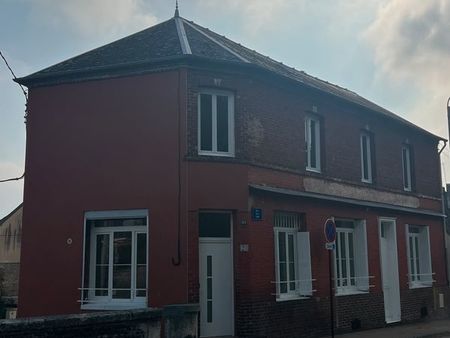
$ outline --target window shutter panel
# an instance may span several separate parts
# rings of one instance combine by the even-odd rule
[[[298,268],[298,275],[297,279],[299,280],[299,293],[302,295],[312,296],[312,279],[311,266],[310,245],[310,241],[309,232],[297,232],[297,246]]]
[[[431,262],[430,246],[429,237],[429,227],[425,226],[420,232],[419,239],[419,263],[421,268],[419,273],[421,274],[420,279],[423,283],[431,286],[433,279],[431,273],[432,273]]]
[[[405,235],[407,251],[407,256],[408,274],[408,279],[409,287],[411,288],[412,279],[411,272],[411,259],[410,254],[409,235],[409,225],[407,224],[405,224]]]
[[[369,291],[368,265],[367,246],[366,224],[365,221],[358,221],[355,225],[354,235],[355,264],[355,268],[356,286],[358,290],[365,291]]]

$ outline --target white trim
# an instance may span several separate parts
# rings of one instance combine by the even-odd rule
[[[143,308],[147,307],[149,296],[149,292],[148,288],[149,282],[149,222],[148,211],[145,209],[137,209],[135,210],[92,211],[85,212],[84,219],[83,258],[82,282],[80,306],[82,310],[102,310],[125,309]],[[116,299],[112,298],[113,278],[113,239],[114,233],[122,231],[131,232],[131,278],[130,299]],[[95,282],[96,254],[97,236],[102,234],[109,235],[108,253],[109,259],[108,265],[109,269],[108,284],[108,296],[95,296]],[[137,259],[136,255],[137,243],[137,235],[143,232],[146,236],[146,295],[138,298],[134,292],[137,290],[135,286],[136,280]],[[144,216],[146,220],[146,224],[141,226],[93,227],[89,229],[90,234],[90,258],[89,267],[86,267],[86,239],[87,221],[92,220],[127,218],[142,218]],[[85,269],[89,269],[89,278],[87,289],[84,285],[85,275]],[[88,298],[84,300],[84,294],[86,290],[88,293]]]
[[[197,104],[198,108],[197,117],[198,122],[197,125],[198,132],[197,133],[198,154],[202,155],[229,157],[235,157],[235,146],[234,131],[235,127],[234,122],[235,105],[234,96],[232,92],[217,90],[210,90],[202,90],[198,93]],[[228,151],[226,152],[217,150],[217,96],[226,96],[228,99]],[[211,95],[211,106],[212,122],[211,138],[212,136],[211,145],[211,150],[201,150],[201,95]]]
[[[194,25],[187,21],[181,18],[185,24],[189,25],[192,28],[212,41],[235,56],[241,60],[242,61],[248,63],[250,63],[247,59],[243,57],[239,54],[223,44],[196,27]]]
[[[321,130],[320,125],[320,121],[317,117],[307,116],[305,119],[305,139],[307,156],[306,157],[306,170],[314,172],[321,173],[321,139],[320,132]],[[315,149],[311,149],[311,121],[315,121]],[[316,158],[316,166],[311,166],[311,154],[314,150]]]
[[[183,20],[178,17],[175,17],[175,22],[180,43],[180,44],[183,54],[192,54],[192,53],[188,39],[184,28],[183,21]]]
[[[89,211],[85,212],[85,220],[90,219],[88,220],[100,219],[123,218],[149,217],[148,216],[148,210],[146,209],[133,209],[129,210],[122,210],[100,211]]]
[[[234,246],[233,237],[234,233],[233,228],[234,228],[233,217],[233,213],[230,211],[210,210],[203,210],[198,213],[221,213],[230,215],[230,237],[199,237],[199,245],[198,250],[200,250],[200,243],[220,243],[229,244],[231,249],[231,258],[230,256],[231,264],[231,312],[232,328],[232,332],[235,333],[235,292],[234,283],[235,279],[234,258]],[[198,272],[200,273],[200,268]]]
[[[412,174],[411,165],[412,167],[411,158],[411,150],[409,146],[402,146],[402,155],[401,153],[402,159],[402,167],[403,185],[404,191],[412,191]],[[405,185],[406,181],[408,181],[409,185],[410,186]],[[407,177],[405,177],[405,170],[406,172]],[[406,164],[405,162],[405,158],[406,156]],[[404,151],[406,155],[404,156]]]
[[[360,146],[361,168],[361,181],[367,183],[373,183],[372,162],[372,138],[370,134],[363,131],[360,135]],[[368,178],[364,177],[364,155],[363,142],[363,138],[366,138],[366,149],[365,149],[367,157],[366,159],[367,165],[367,177]]]

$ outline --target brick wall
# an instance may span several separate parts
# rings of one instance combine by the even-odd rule
[[[437,153],[437,140],[392,120],[388,120],[362,108],[358,108],[342,101],[306,88],[295,87],[279,80],[256,74],[246,74],[197,71],[188,72],[188,154],[192,157],[197,156],[197,95],[201,88],[216,88],[229,91],[235,94],[235,132],[236,154],[234,161],[243,161],[258,165],[270,166],[305,174],[305,159],[304,120],[306,115],[311,113],[313,106],[317,107],[317,114],[322,122],[322,177],[336,178],[361,185],[365,185],[361,180],[360,149],[360,131],[367,129],[374,135],[375,160],[372,187],[403,192],[402,164],[401,151],[403,143],[411,144],[415,173],[414,188],[415,192],[440,198],[439,157]],[[214,79],[220,79],[220,87],[216,86]],[[227,160],[220,157],[220,161]]]

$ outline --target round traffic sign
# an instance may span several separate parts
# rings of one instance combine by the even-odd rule
[[[328,218],[324,225],[324,232],[326,241],[330,243],[333,242],[335,242],[336,238],[336,226],[333,218]]]

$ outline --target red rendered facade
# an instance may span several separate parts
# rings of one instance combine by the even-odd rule
[[[434,308],[432,290],[408,290],[405,224],[429,225],[435,289],[446,294],[445,256],[442,217],[411,213],[265,192],[249,188],[249,184],[304,191],[307,177],[338,183],[348,186],[416,198],[418,207],[437,214],[441,213],[439,159],[436,148],[439,140],[405,125],[343,101],[262,73],[237,73],[230,70],[199,70],[182,68],[173,71],[36,88],[31,90],[29,108],[22,252],[19,305],[20,317],[81,312],[79,303],[83,264],[84,212],[99,210],[149,209],[149,306],[156,307],[168,304],[199,302],[198,214],[200,210],[233,211],[234,314],[236,335],[288,336],[298,332],[323,332],[321,322],[327,316],[328,278],[328,256],[324,247],[323,224],[330,216],[366,220],[369,268],[373,286],[366,298],[375,304],[367,316],[373,322],[365,327],[383,325],[382,299],[378,225],[378,217],[396,217],[397,227],[398,258],[403,320],[418,319],[421,306],[409,305],[411,297],[422,297],[424,305]],[[311,299],[276,303],[274,289],[275,271],[273,213],[276,209],[302,213],[311,239],[311,264],[315,293]],[[197,95],[204,88],[225,90],[233,93],[235,98],[235,157],[228,158],[198,155],[197,134]],[[322,172],[318,174],[305,171],[304,119],[309,113],[321,119]],[[361,184],[359,134],[368,127],[374,136],[375,161],[374,184]],[[403,192],[401,148],[406,139],[414,148],[414,190],[407,193]],[[355,314],[341,310],[340,327],[347,330]],[[263,221],[251,221],[251,207],[262,208]],[[344,309],[354,298],[339,297],[337,306]],[[240,244],[248,244],[249,251],[241,252]],[[180,243],[179,266],[177,247],[178,239]],[[286,320],[286,312],[295,320]]]

